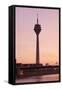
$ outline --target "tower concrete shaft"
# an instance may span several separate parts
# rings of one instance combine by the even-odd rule
[[[39,35],[36,35],[36,64],[39,64]]]

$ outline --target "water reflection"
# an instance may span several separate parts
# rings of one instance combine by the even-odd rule
[[[17,78],[16,83],[20,83],[33,82],[40,82],[53,81],[58,81],[59,79],[59,74],[51,74],[53,75],[49,75],[37,76],[33,76],[25,78],[18,79]]]

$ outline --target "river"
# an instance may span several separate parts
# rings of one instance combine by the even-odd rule
[[[18,79],[17,78],[16,83],[23,83],[36,82],[40,82],[53,81],[58,81],[59,79],[59,74],[51,74],[53,75],[49,75],[37,76],[33,76],[25,78]]]

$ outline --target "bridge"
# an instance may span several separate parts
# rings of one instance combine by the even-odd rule
[[[38,75],[36,76],[43,75],[55,74],[59,74],[59,66],[57,65],[52,65],[54,66],[48,65],[49,66],[44,66],[41,64],[16,64],[16,74],[17,78],[30,76],[34,76]]]

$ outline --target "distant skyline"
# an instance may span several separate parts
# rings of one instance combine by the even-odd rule
[[[22,64],[29,63],[27,64],[33,63],[31,64],[36,63],[36,36],[34,30],[34,26],[37,22],[37,12],[38,14],[39,24],[41,25],[41,29],[42,29],[39,36],[39,48],[40,54],[39,52],[40,56],[39,55],[40,59],[40,63],[44,64],[48,63],[51,64],[55,64],[57,61],[59,64],[59,10],[57,9],[46,9],[40,8],[42,9],[38,8],[40,9],[34,8],[30,8],[16,7],[16,63],[24,63]]]

